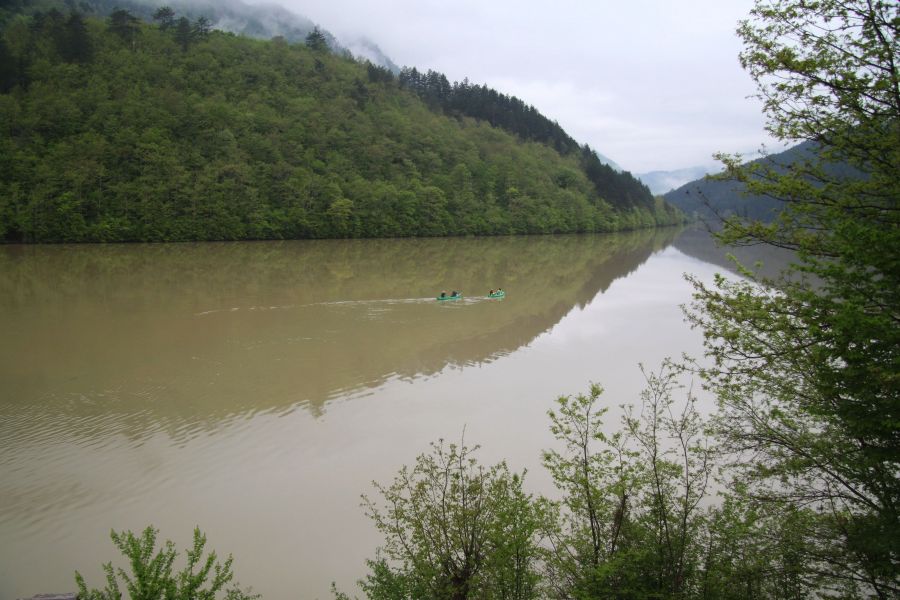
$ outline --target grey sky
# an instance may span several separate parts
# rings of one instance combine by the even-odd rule
[[[552,3],[522,0],[275,0],[345,39],[364,35],[379,45],[397,64],[441,71],[452,81],[468,79],[520,97],[560,124],[581,143],[587,143],[628,170],[638,172],[712,164],[713,152],[751,152],[767,141],[759,101],[746,98],[754,92],[754,85],[738,63],[739,41],[734,33],[738,20],[747,16],[753,0],[630,0],[558,0]]]

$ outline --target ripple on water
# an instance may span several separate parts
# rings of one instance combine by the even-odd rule
[[[110,517],[105,510],[127,511],[145,502],[148,495],[171,493],[188,481],[199,481],[212,476],[209,465],[217,465],[216,453],[231,430],[239,436],[252,414],[237,414],[218,419],[199,417],[191,411],[170,415],[153,410],[153,405],[170,390],[157,385],[127,391],[118,390],[44,397],[38,402],[0,405],[0,537],[7,543],[44,536],[59,539],[78,529],[78,523],[88,521],[108,524]]]

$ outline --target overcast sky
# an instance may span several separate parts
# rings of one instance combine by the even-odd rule
[[[734,33],[738,20],[747,16],[753,0],[557,0],[553,2],[514,0],[274,0],[307,17],[343,39],[366,35],[398,64],[441,71],[453,82],[465,78],[519,97],[562,125],[579,143],[586,143],[633,173],[715,164],[710,155],[718,151],[750,153],[769,141],[764,133],[759,101],[748,97],[756,90],[737,60],[741,44]]]

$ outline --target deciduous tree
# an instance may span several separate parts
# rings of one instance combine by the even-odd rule
[[[221,590],[229,600],[253,600],[259,597],[242,591],[236,586],[226,589],[233,578],[231,556],[223,563],[218,563],[216,552],[211,552],[204,558],[203,553],[206,543],[206,537],[198,528],[194,530],[193,547],[186,552],[187,564],[181,571],[173,572],[174,564],[178,554],[173,543],[167,540],[158,551],[156,547],[157,529],[148,526],[139,537],[128,531],[118,533],[112,530],[111,537],[116,546],[129,561],[130,573],[120,568],[114,569],[111,562],[103,566],[108,581],[104,590],[88,589],[82,576],[76,572],[76,579],[79,589],[78,597],[87,600],[105,600],[122,598],[122,583],[131,600],[158,600],[162,598],[176,600],[213,600]]]
[[[369,564],[373,571],[361,585],[370,598],[422,598],[464,600],[470,598],[496,598],[523,599],[537,597],[536,550],[535,534],[538,524],[538,510],[531,497],[522,490],[523,475],[510,472],[505,463],[484,467],[473,456],[478,447],[441,443],[433,444],[430,453],[420,455],[412,468],[403,467],[390,485],[374,484],[382,498],[380,502],[364,497],[367,513],[385,537],[381,556]]]
[[[727,221],[721,239],[734,244],[768,244],[796,251],[794,266],[778,278],[766,279],[747,271],[744,282],[719,278],[712,287],[696,282],[697,302],[690,318],[703,329],[714,365],[704,373],[721,400],[720,432],[738,458],[739,474],[753,500],[783,507],[811,507],[818,517],[804,521],[805,555],[824,578],[822,585],[847,594],[894,596],[900,593],[900,299],[900,57],[900,4],[877,0],[758,0],[750,16],[738,29],[745,46],[740,59],[757,84],[772,135],[786,141],[810,140],[818,145],[817,157],[781,171],[762,162],[743,167],[737,157],[724,157],[728,175],[746,183],[748,192],[778,198],[785,204],[778,220],[769,224],[734,219]],[[856,173],[823,168],[828,163],[847,162]]]

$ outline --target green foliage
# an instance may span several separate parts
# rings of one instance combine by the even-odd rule
[[[717,280],[711,288],[696,282],[697,300],[691,319],[704,329],[713,366],[704,373],[723,405],[718,421],[723,440],[736,456],[735,475],[762,509],[775,512],[812,510],[796,521],[802,542],[797,549],[824,588],[852,596],[900,594],[900,437],[900,323],[900,262],[900,96],[896,69],[900,8],[896,2],[779,1],[758,3],[739,31],[746,47],[740,59],[757,82],[773,134],[782,139],[814,142],[822,152],[783,171],[757,163],[742,166],[734,157],[724,157],[728,174],[745,184],[749,192],[779,198],[785,207],[773,223],[729,219],[721,238],[728,243],[773,245],[794,250],[797,258],[791,269],[772,281],[747,272],[747,281]],[[828,163],[846,162],[857,172],[852,176],[827,169]]]
[[[153,19],[159,23],[160,29],[164,31],[171,28],[175,25],[175,12],[170,6],[161,6],[153,13]]]
[[[314,27],[312,31],[307,36],[305,42],[306,46],[312,50],[318,52],[328,51],[328,45],[327,40],[323,33],[319,29],[318,27]]]
[[[231,582],[233,575],[231,570],[232,558],[228,557],[224,564],[217,562],[216,552],[211,552],[204,560],[203,553],[207,538],[198,529],[194,530],[193,547],[186,552],[187,564],[181,571],[173,574],[173,565],[178,555],[172,542],[166,541],[160,549],[156,549],[157,530],[148,526],[139,538],[129,531],[118,533],[112,530],[111,538],[116,546],[129,561],[130,574],[121,568],[114,569],[111,562],[102,565],[108,581],[104,590],[88,589],[82,576],[76,572],[76,580],[79,590],[79,598],[86,600],[120,600],[123,596],[119,579],[124,583],[128,598],[132,600],[213,600],[219,592],[224,591],[226,600],[251,600],[259,597],[242,591],[235,586],[226,590],[225,586]]]
[[[727,174],[709,176],[686,184],[665,194],[665,199],[688,215],[705,220],[717,227],[722,220],[736,215],[745,220],[750,219],[769,222],[776,218],[784,204],[778,199],[762,195],[749,195],[744,185],[735,181]],[[808,161],[817,150],[817,146],[809,141],[779,153],[773,154],[757,160],[774,170],[788,169],[792,163],[799,161]]]
[[[141,30],[140,22],[136,17],[126,10],[118,9],[112,12],[108,20],[108,30],[121,38],[123,42],[133,46],[137,37]]]
[[[449,115],[464,115],[483,120],[527,140],[532,140],[551,147],[563,155],[580,155],[580,169],[593,185],[597,193],[616,208],[627,209],[634,207],[652,209],[654,200],[648,188],[629,173],[620,173],[602,162],[595,152],[587,145],[582,147],[558,125],[518,98],[505,95],[484,85],[472,85],[467,81],[450,83],[444,74],[430,70],[423,74],[414,68],[404,68],[399,75],[398,82],[400,86],[413,92],[421,98],[432,108],[439,108]],[[568,182],[564,179],[559,185],[564,188]]]
[[[522,140],[484,122],[464,117],[448,118],[398,86],[390,72],[300,44],[258,41],[207,30],[209,24],[162,12],[157,26],[140,23],[130,12],[118,10],[104,23],[85,19],[89,53],[64,55],[58,42],[68,20],[59,12],[9,19],[0,35],[0,111],[0,159],[10,166],[0,171],[3,240],[16,242],[151,241],[496,234],[611,231],[679,222],[679,214],[652,204],[615,209],[586,175],[576,154],[563,155],[546,145]]]
[[[483,598],[521,599],[537,597],[537,560],[536,533],[540,519],[540,508],[522,489],[523,475],[510,473],[505,463],[484,467],[472,456],[477,448],[433,443],[431,453],[420,455],[412,468],[403,467],[390,485],[374,484],[382,499],[379,504],[364,495],[364,504],[368,515],[386,538],[380,555],[368,564],[372,572],[360,584],[369,598],[419,598],[450,599]]]
[[[593,384],[588,395],[558,398],[556,410],[550,412],[551,430],[565,450],[544,452],[544,463],[563,495],[555,520],[546,522],[550,545],[545,560],[547,585],[560,597],[595,598],[691,597],[698,595],[704,573],[699,561],[701,550],[699,542],[707,532],[705,516],[699,505],[708,498],[707,489],[713,466],[712,455],[703,431],[703,423],[694,406],[695,399],[689,392],[680,406],[675,400],[676,371],[667,365],[657,374],[645,374],[647,383],[637,415],[631,406],[625,407],[621,429],[613,435],[604,434],[602,418],[607,409],[596,406],[603,389]]]
[[[699,597],[721,599],[768,598],[790,600],[804,600],[826,590],[821,579],[815,572],[816,563],[801,551],[807,541],[804,532],[807,523],[816,516],[807,508],[773,505],[755,506],[748,502],[751,492],[744,486],[739,485],[726,495],[721,504],[711,511],[704,531],[699,531],[701,551],[699,559],[701,571],[697,592]]]
[[[376,485],[381,503],[365,498],[364,506],[386,539],[360,585],[370,599],[453,598],[712,599],[800,599],[836,590],[821,573],[820,557],[809,556],[810,531],[819,521],[819,514],[808,507],[749,502],[752,491],[740,481],[715,503],[709,487],[719,456],[707,437],[708,421],[699,415],[693,394],[678,383],[683,371],[667,362],[657,373],[645,373],[646,385],[638,405],[622,406],[621,428],[611,435],[604,430],[601,386],[592,385],[588,394],[559,398],[549,416],[558,448],[543,452],[544,462],[560,493],[559,500],[534,499],[522,491],[522,480],[501,464],[487,468],[477,464],[468,448],[436,444],[411,467],[403,467],[390,486]],[[348,596],[334,590],[337,600],[349,600]]]

